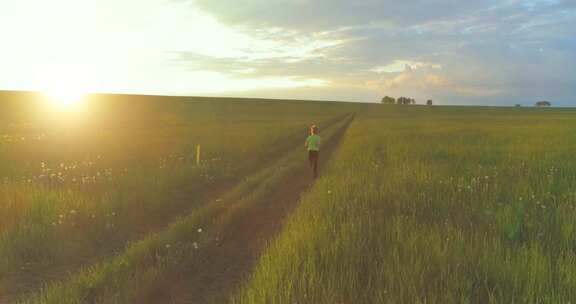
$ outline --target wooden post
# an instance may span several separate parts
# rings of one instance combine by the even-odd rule
[[[196,148],[196,164],[198,165],[200,164],[201,150],[201,146],[198,144]]]

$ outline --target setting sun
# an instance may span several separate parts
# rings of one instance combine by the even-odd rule
[[[83,98],[86,94],[86,92],[80,90],[76,90],[72,88],[55,88],[51,89],[43,90],[42,92],[49,100],[51,102],[58,106],[63,107],[68,107],[72,106],[81,102]]]
[[[79,65],[59,62],[58,64],[50,65],[42,67],[36,76],[37,90],[43,94],[50,103],[60,108],[69,108],[74,106],[80,104],[84,97],[93,88],[94,84],[91,79],[89,69]]]

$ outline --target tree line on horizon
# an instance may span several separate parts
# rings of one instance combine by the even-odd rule
[[[416,104],[416,100],[414,98],[404,97],[400,97],[396,98],[388,96],[384,96],[381,100],[382,105],[383,104],[387,104],[408,105],[412,105]],[[552,105],[551,102],[547,101],[539,101],[534,104],[535,107],[549,107]],[[431,106],[433,105],[433,101],[430,99],[426,101],[426,105]],[[516,103],[515,107],[521,107],[521,105]]]
[[[535,106],[538,107],[550,107],[551,105],[552,104],[548,101],[539,101],[535,103]]]
[[[389,104],[408,105],[412,105],[416,104],[416,100],[414,98],[404,97],[400,97],[396,98],[388,96],[386,96],[382,98],[381,103],[384,104]],[[428,105],[432,105],[432,100],[427,100],[426,104]]]

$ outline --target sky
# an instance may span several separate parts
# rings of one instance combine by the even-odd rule
[[[539,100],[550,100],[553,105],[576,106],[576,0],[484,0],[470,1],[448,0],[171,0],[0,0],[0,90],[64,90],[171,95],[258,97],[378,102],[384,95],[413,97],[420,104],[431,98],[437,104],[488,105],[530,105]]]

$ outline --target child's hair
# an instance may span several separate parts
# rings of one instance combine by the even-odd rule
[[[318,127],[316,125],[312,125],[310,128],[311,135],[312,134],[317,134],[318,132]]]

